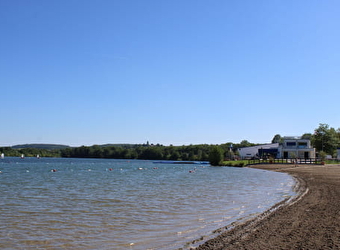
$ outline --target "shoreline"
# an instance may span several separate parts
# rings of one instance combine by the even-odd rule
[[[235,226],[212,239],[193,249],[200,250],[239,249],[340,249],[340,165],[299,165],[295,167],[291,164],[266,164],[262,165],[254,165],[249,167],[260,169],[287,173],[297,179],[296,189],[297,195],[292,199],[287,199],[275,205],[271,208],[260,215]]]

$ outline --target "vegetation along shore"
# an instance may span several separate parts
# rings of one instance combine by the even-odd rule
[[[96,158],[119,159],[165,160],[180,161],[210,161],[212,165],[223,165],[244,166],[248,164],[247,162],[235,162],[235,159],[239,159],[238,149],[258,145],[243,139],[240,143],[229,142],[218,145],[205,144],[174,146],[172,145],[166,146],[159,144],[153,144],[148,142],[143,144],[110,144],[86,146],[72,147],[66,145],[50,144],[27,144],[4,147],[0,147],[0,153],[4,153],[5,156],[13,156],[18,157],[22,155],[28,156],[55,157],[80,158]],[[335,129],[326,124],[319,124],[319,127],[314,130],[314,133],[305,133],[300,137],[311,140],[311,144],[319,154],[319,158],[326,155],[333,157],[336,155],[336,151],[340,146],[340,129]],[[277,133],[270,142],[275,143],[281,143],[282,137]]]

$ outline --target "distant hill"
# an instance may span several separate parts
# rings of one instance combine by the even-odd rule
[[[46,149],[49,150],[60,149],[69,148],[71,147],[67,145],[53,144],[22,144],[20,145],[15,145],[11,147],[14,149],[32,148],[42,149]]]
[[[15,145],[10,148],[17,149],[33,148],[38,149],[43,149],[52,150],[57,149],[74,148],[67,145],[55,144],[21,144],[19,145]],[[120,147],[129,149],[131,148],[135,148],[141,146],[150,146],[146,144],[103,144],[101,145],[94,145],[92,146],[106,147]],[[87,146],[90,147],[92,147],[91,146]]]

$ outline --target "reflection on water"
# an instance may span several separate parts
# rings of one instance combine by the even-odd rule
[[[245,168],[228,168],[194,165],[154,164],[150,161],[123,160],[27,158],[23,159],[7,158],[0,160],[0,223],[0,249],[108,249],[174,249],[183,247],[186,243],[205,235],[236,220],[265,211],[274,204],[293,194],[292,189],[293,179],[286,174]]]

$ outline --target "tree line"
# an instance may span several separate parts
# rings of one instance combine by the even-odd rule
[[[145,144],[98,145],[75,147],[68,147],[56,149],[32,148],[26,147],[22,148],[12,147],[0,147],[0,153],[3,153],[7,156],[19,157],[23,154],[27,157],[34,157],[38,155],[42,157],[53,157],[76,158],[96,158],[119,159],[131,159],[154,160],[193,161],[209,161],[210,152],[217,147],[223,152],[228,152],[227,157],[232,157],[237,153],[237,148],[257,145],[244,140],[240,143],[233,143],[229,142],[224,144],[219,145],[199,144],[201,145],[165,146],[159,144],[155,145],[147,143]]]
[[[97,158],[120,159],[131,159],[152,160],[195,161],[208,161],[210,152],[215,145],[201,144],[203,145],[175,146],[151,145],[137,145],[134,147],[114,146],[102,147],[98,145],[88,146],[83,146],[76,148],[67,148],[61,150],[61,157],[84,158]],[[227,144],[219,145],[222,149],[226,150],[231,144]]]
[[[238,154],[238,148],[259,145],[244,140],[239,143],[234,143],[230,142],[218,145],[202,144],[198,145],[178,146],[164,146],[159,144],[155,145],[149,143],[144,144],[99,145],[75,147],[68,147],[56,149],[32,148],[24,148],[0,147],[0,153],[3,153],[7,156],[19,156],[23,154],[26,156],[56,157],[79,158],[96,158],[119,159],[131,159],[154,160],[207,161],[218,163],[225,159],[234,159]],[[340,129],[333,128],[326,124],[321,123],[314,131],[314,133],[304,133],[301,138],[310,139],[313,147],[315,147],[317,152],[331,155],[335,157],[337,152],[337,148],[340,148]],[[281,143],[283,139],[280,134],[276,134],[271,143]]]
[[[0,147],[0,153],[4,153],[6,157],[7,156],[14,157],[19,157],[22,155],[24,155],[26,157],[35,157],[39,155],[41,157],[61,157],[61,151],[58,149],[52,149],[32,148],[34,147],[28,148],[22,148],[4,147]]]

